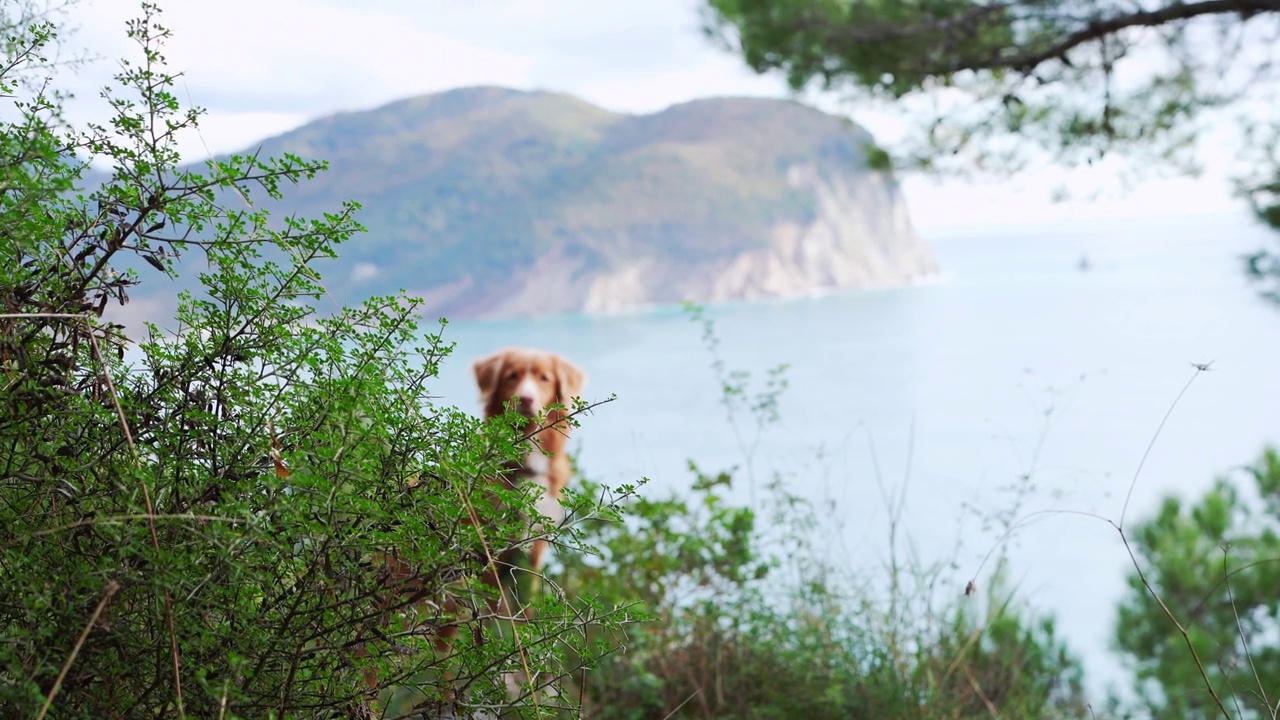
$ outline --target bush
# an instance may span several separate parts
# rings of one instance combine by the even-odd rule
[[[577,677],[586,710],[598,720],[636,720],[671,717],[757,720],[791,718],[1087,718],[1080,665],[1057,636],[1051,619],[1035,617],[1013,601],[998,571],[984,596],[992,598],[984,609],[974,597],[939,602],[936,588],[942,571],[935,567],[890,565],[886,594],[840,569],[827,541],[834,531],[812,504],[786,491],[788,478],[775,478],[757,503],[744,507],[729,502],[733,473],[708,474],[692,464],[692,491],[658,499],[634,498],[622,503],[626,523],[585,523],[585,544],[600,549],[597,555],[563,555],[558,582],[572,596],[594,599],[602,607],[627,606],[647,623],[591,629],[591,638],[603,649],[618,647],[600,661],[594,672]],[[693,318],[702,323],[735,434],[742,440],[749,474],[754,448],[749,423],[738,423],[744,412],[757,432],[778,420],[778,396],[786,389],[785,367],[769,371],[761,391],[753,393],[749,374],[725,370],[712,324],[695,308]],[[604,489],[581,481],[579,493],[608,495]]]
[[[1137,525],[1128,535],[1137,562],[1128,579],[1129,589],[1121,604],[1114,633],[1116,646],[1137,676],[1136,716],[1153,718],[1274,717],[1280,672],[1280,602],[1275,591],[1280,576],[1280,451],[1266,447],[1254,464],[1219,479],[1193,504],[1172,496],[1166,497],[1154,515]]]
[[[0,91],[13,104],[0,131],[0,329],[0,628],[0,706],[5,716],[76,718],[338,717],[364,713],[375,695],[389,717],[444,703],[546,717],[565,704],[552,693],[565,655],[590,661],[577,626],[612,627],[609,611],[547,595],[530,622],[496,618],[488,609],[494,590],[478,580],[487,563],[527,538],[531,495],[500,492],[489,480],[521,452],[511,423],[486,423],[430,402],[428,386],[449,347],[438,334],[419,331],[414,300],[384,296],[325,316],[314,310],[324,291],[316,268],[359,229],[352,202],[315,221],[292,217],[274,223],[252,203],[325,168],[290,155],[275,161],[237,155],[197,170],[180,166],[172,136],[196,126],[200,111],[179,106],[160,49],[166,36],[155,6],[145,4],[143,16],[128,27],[142,60],[126,63],[106,96],[115,114],[109,125],[76,130],[61,121],[57,96],[44,91],[51,70],[40,54],[57,35],[52,24],[11,22]],[[187,254],[203,255],[200,292],[182,294],[174,328],[149,327],[148,337],[135,347],[103,314],[110,302],[124,304],[136,283],[191,267]],[[90,193],[78,192],[90,159],[112,166],[111,177]],[[503,677],[518,672],[534,678],[510,701]],[[405,577],[387,578],[387,555],[403,563]],[[411,624],[400,611],[415,606],[427,622]],[[448,647],[435,641],[445,627],[459,630]],[[597,509],[580,504],[575,516],[591,518]]]
[[[625,507],[629,523],[598,525],[589,537],[602,555],[567,557],[559,581],[571,594],[603,600],[606,606],[633,599],[648,622],[630,627],[619,649],[579,681],[591,716],[600,720],[654,718],[887,718],[1088,717],[1079,662],[1066,651],[1050,620],[1031,617],[1006,595],[998,573],[990,588],[993,600],[985,610],[962,598],[935,611],[927,600],[929,577],[903,577],[897,585],[901,598],[883,601],[842,574],[813,542],[818,519],[812,507],[773,484],[765,495],[766,524],[749,509],[728,505],[721,493],[731,478],[698,474],[692,496],[628,502]],[[593,634],[607,644],[611,628]]]

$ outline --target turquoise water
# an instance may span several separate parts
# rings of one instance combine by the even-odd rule
[[[1280,311],[1257,299],[1242,275],[1239,255],[1269,241],[1268,233],[1243,219],[1223,217],[1016,229],[930,239],[946,275],[936,284],[899,290],[709,308],[727,367],[756,372],[787,362],[790,387],[781,399],[781,420],[753,445],[750,418],[738,421],[753,454],[751,481],[741,472],[737,490],[744,501],[775,470],[797,491],[831,508],[841,529],[831,539],[831,550],[859,569],[889,558],[889,517],[880,487],[906,496],[899,538],[926,561],[954,559],[958,568],[943,591],[959,594],[999,535],[980,520],[1014,507],[1011,486],[1029,474],[1021,512],[1049,509],[1084,510],[1117,519],[1136,468],[1162,418],[1199,363],[1213,361],[1212,371],[1199,375],[1170,417],[1138,479],[1128,513],[1129,522],[1147,515],[1166,492],[1196,493],[1208,487],[1214,475],[1254,459],[1264,443],[1280,441]],[[564,353],[588,371],[587,400],[618,396],[586,419],[574,436],[584,473],[611,484],[650,477],[654,492],[689,486],[688,459],[711,471],[745,464],[744,448],[726,420],[699,328],[677,309],[662,309],[630,315],[450,324],[445,336],[459,345],[436,387],[443,401],[478,410],[468,362],[505,344],[543,347]],[[1021,597],[1057,615],[1060,629],[1086,661],[1094,690],[1114,679],[1118,661],[1107,649],[1128,560],[1113,528],[1077,515],[1055,514],[1022,528],[1008,544]],[[1092,264],[1086,273],[1077,268],[1082,255]]]

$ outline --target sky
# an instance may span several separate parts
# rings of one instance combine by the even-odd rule
[[[186,159],[245,149],[259,141],[335,112],[369,109],[398,99],[460,87],[483,84],[567,92],[615,112],[650,113],[693,98],[729,95],[785,97],[790,93],[781,77],[755,75],[739,58],[707,39],[701,31],[700,0],[199,0],[161,0],[163,24],[174,33],[164,52],[171,68],[184,72],[177,88],[180,99],[207,109],[199,134],[182,137],[180,146]],[[1244,207],[1230,196],[1226,163],[1210,151],[1208,172],[1199,178],[1148,179],[1133,189],[1122,188],[1116,166],[1070,171],[1055,167],[1039,168],[1008,178],[974,181],[909,175],[901,178],[914,223],[923,232],[936,234],[988,226],[1239,211]],[[101,57],[65,80],[77,97],[69,112],[72,119],[104,119],[106,110],[97,92],[118,67],[113,58],[138,54],[125,35],[125,21],[139,13],[138,0],[82,0],[72,9],[74,33],[67,43]],[[807,93],[802,100],[852,117],[885,143],[902,137],[901,116],[854,106],[838,95]],[[1054,201],[1064,186],[1073,200]]]

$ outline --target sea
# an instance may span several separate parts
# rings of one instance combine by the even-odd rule
[[[1246,216],[1224,215],[1001,227],[928,235],[942,271],[936,281],[912,287],[787,300],[713,305],[702,308],[717,341],[713,353],[704,339],[704,326],[679,307],[661,307],[627,314],[448,323],[444,337],[457,344],[433,390],[441,402],[479,411],[469,362],[504,346],[538,347],[562,353],[587,371],[586,401],[604,401],[584,417],[572,440],[582,474],[612,486],[647,479],[643,493],[687,492],[693,480],[690,461],[707,471],[733,470],[735,502],[761,503],[771,478],[820,507],[827,521],[821,550],[846,567],[874,575],[894,561],[939,566],[944,601],[982,603],[997,556],[1009,558],[1009,587],[1029,609],[1055,616],[1058,632],[1085,664],[1088,689],[1098,701],[1111,686],[1125,694],[1128,667],[1112,649],[1117,609],[1132,563],[1109,520],[1132,528],[1171,494],[1193,500],[1219,477],[1255,460],[1267,443],[1280,443],[1280,307],[1261,299],[1245,277],[1243,255],[1280,240]],[[770,370],[785,366],[776,417],[761,428],[749,410],[728,415],[713,361],[725,370],[749,373],[749,395],[765,389]],[[980,589],[972,598],[962,592],[969,579]]]

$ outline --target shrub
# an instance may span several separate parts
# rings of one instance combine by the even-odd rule
[[[166,34],[154,5],[144,5],[143,17],[128,26],[142,59],[125,62],[106,96],[115,115],[108,125],[74,129],[61,120],[57,95],[44,91],[51,69],[40,55],[57,36],[51,23],[12,23],[0,91],[12,104],[0,135],[0,527],[0,706],[8,717],[335,717],[365,712],[374,694],[388,717],[444,703],[546,717],[565,703],[551,693],[565,653],[589,662],[592,654],[571,630],[586,623],[610,628],[610,612],[547,595],[530,622],[496,618],[488,609],[493,590],[477,579],[489,561],[527,537],[531,495],[497,490],[489,480],[520,453],[512,423],[481,423],[456,409],[432,405],[428,387],[450,345],[418,328],[416,302],[404,297],[378,297],[324,316],[314,308],[324,294],[317,267],[360,229],[352,202],[315,221],[290,216],[274,222],[253,203],[325,168],[298,158],[229,157],[198,170],[180,165],[173,134],[196,127],[200,113],[177,103],[161,51]],[[124,304],[133,285],[193,267],[187,255],[204,256],[199,292],[182,293],[174,327],[151,326],[137,346],[103,316],[108,304]],[[409,569],[400,592],[389,592],[384,559],[391,552]],[[110,177],[90,193],[80,190],[90,160],[112,167]],[[512,701],[502,678],[515,671],[534,677]],[[398,612],[420,601],[427,623],[411,624]],[[443,626],[460,628],[450,647],[440,648],[434,639]],[[377,693],[364,686],[368,673],[377,674]],[[597,510],[580,504],[576,516],[591,517]]]
[[[694,479],[689,492],[622,501],[626,523],[590,522],[580,528],[596,555],[562,555],[558,583],[572,596],[594,599],[602,607],[632,606],[647,622],[626,627],[591,628],[590,638],[607,652],[594,672],[577,677],[585,708],[598,720],[636,720],[665,717],[762,719],[783,718],[1087,718],[1080,663],[1066,649],[1049,618],[1037,617],[1015,602],[997,571],[981,606],[977,598],[940,599],[937,590],[943,569],[919,564],[887,567],[887,583],[873,583],[842,570],[828,540],[837,531],[812,504],[786,490],[791,478],[775,477],[758,501],[744,507],[730,502],[734,473],[706,473],[690,463]],[[742,442],[747,474],[753,473],[754,437],[778,418],[778,398],[786,389],[785,367],[769,371],[761,390],[752,393],[750,374],[725,369],[712,322],[694,308],[693,319],[701,323],[733,431]],[[579,493],[606,495],[605,489],[580,481]]]
[[[624,505],[628,523],[595,525],[588,539],[601,555],[567,557],[558,580],[572,595],[597,598],[605,607],[632,599],[649,622],[630,627],[617,650],[603,659],[596,670],[579,678],[585,706],[593,718],[631,720],[646,718],[889,718],[1088,717],[1079,663],[1064,647],[1050,619],[1033,617],[1009,598],[999,578],[990,586],[994,598],[984,610],[963,598],[935,610],[927,599],[928,577],[904,578],[895,591],[915,598],[881,598],[842,574],[812,539],[818,518],[812,506],[772,484],[763,499],[770,516],[764,524],[752,510],[728,504],[721,491],[731,480],[725,473],[714,478],[699,474],[692,495],[655,500],[637,499]],[[592,632],[607,647],[619,630],[613,627]]]
[[[1153,515],[1127,534],[1136,558],[1113,632],[1116,647],[1136,674],[1136,716],[1157,718],[1274,717],[1280,661],[1280,602],[1275,591],[1280,575],[1280,451],[1266,447],[1254,463],[1220,478],[1194,504],[1168,495]]]

